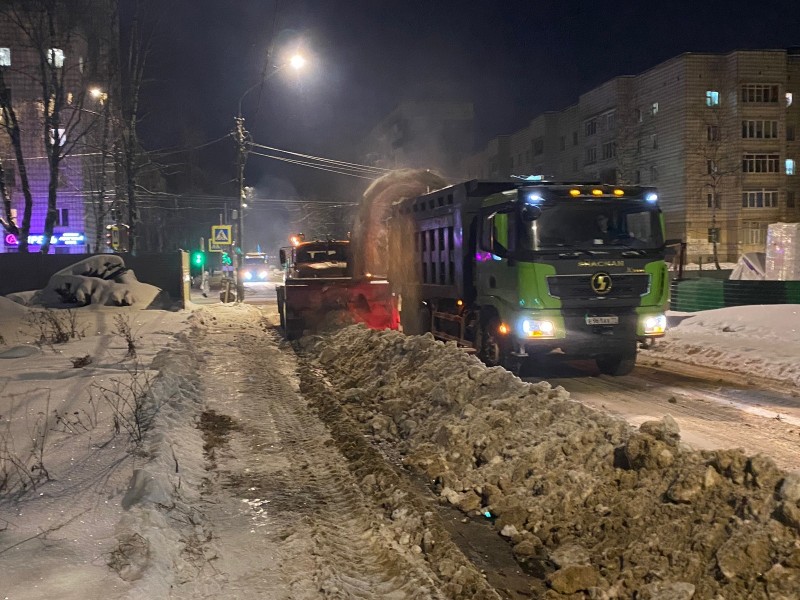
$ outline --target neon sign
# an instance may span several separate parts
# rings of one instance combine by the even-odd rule
[[[65,233],[55,234],[50,238],[50,245],[55,246],[76,246],[85,244],[85,234],[76,232],[63,232]],[[44,234],[30,234],[28,237],[28,244],[32,246],[40,246],[44,244]],[[10,233],[5,235],[5,244],[9,246],[16,246],[20,243],[15,235]]]

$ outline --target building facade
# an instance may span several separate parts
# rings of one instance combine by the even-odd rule
[[[462,162],[462,175],[468,178],[503,179],[515,175],[539,174],[560,181],[600,181],[612,183],[658,186],[669,238],[686,240],[689,261],[710,261],[715,249],[720,262],[735,262],[742,253],[764,251],[768,223],[800,221],[800,177],[797,173],[800,149],[797,133],[800,126],[800,49],[783,50],[737,51],[725,54],[684,53],[639,75],[618,77],[580,96],[578,103],[561,111],[537,115],[525,129],[491,140],[485,149]]]
[[[103,141],[111,139],[112,121],[108,112],[108,90],[101,88],[100,64],[107,56],[104,50],[110,40],[97,34],[97,27],[112,31],[111,21],[97,22],[98,15],[111,20],[110,2],[98,1],[96,11],[79,25],[56,33],[46,43],[47,49],[35,45],[42,38],[21,25],[26,13],[16,13],[12,3],[0,12],[0,68],[4,84],[10,92],[9,104],[16,114],[19,125],[21,151],[32,197],[30,229],[28,237],[29,251],[38,252],[44,240],[45,219],[47,215],[51,167],[47,157],[44,138],[45,125],[41,59],[43,49],[47,58],[48,77],[52,74],[52,94],[62,94],[58,131],[50,131],[50,135],[64,156],[58,167],[56,201],[57,218],[51,239],[51,253],[81,253],[98,251],[98,240],[102,239],[109,193],[97,189],[98,181],[110,179],[109,187],[113,190],[113,164],[109,164],[107,147],[102,147]],[[25,203],[17,155],[5,127],[0,127],[0,156],[3,162],[6,188],[11,201],[12,214],[18,227],[22,225]],[[17,252],[19,244],[18,237],[3,230],[0,252]],[[99,175],[102,169],[106,174],[105,179]]]

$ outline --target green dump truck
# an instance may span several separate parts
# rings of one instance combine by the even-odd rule
[[[433,333],[438,339],[451,340],[475,351],[486,364],[514,367],[535,362],[535,356],[557,351],[576,358],[594,358],[602,374],[625,375],[634,367],[638,347],[664,335],[669,286],[665,253],[664,222],[655,188],[590,184],[560,184],[537,181],[495,182],[472,180],[396,203],[389,225],[389,280],[398,300],[402,330],[410,334]]]

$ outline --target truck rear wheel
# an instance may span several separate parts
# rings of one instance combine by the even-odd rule
[[[510,351],[510,344],[508,339],[499,333],[500,322],[499,318],[495,317],[480,325],[476,336],[478,343],[478,357],[488,366],[507,366],[509,363]]]
[[[613,376],[623,376],[628,374],[634,369],[637,354],[623,353],[618,354],[612,354],[601,356],[596,358],[596,363],[601,373]]]

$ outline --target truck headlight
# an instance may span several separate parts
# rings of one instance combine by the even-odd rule
[[[248,281],[252,279],[252,274],[250,271],[246,271],[244,274],[244,279],[248,280]]]
[[[555,330],[555,326],[551,321],[531,318],[523,318],[520,322],[520,327],[523,337],[532,338],[553,337]]]
[[[643,327],[644,325],[644,333],[647,335],[663,334],[666,330],[667,320],[665,315],[659,315],[649,316],[644,319]]]
[[[266,271],[260,271],[259,274],[259,279],[264,280],[267,278],[268,274]]]

